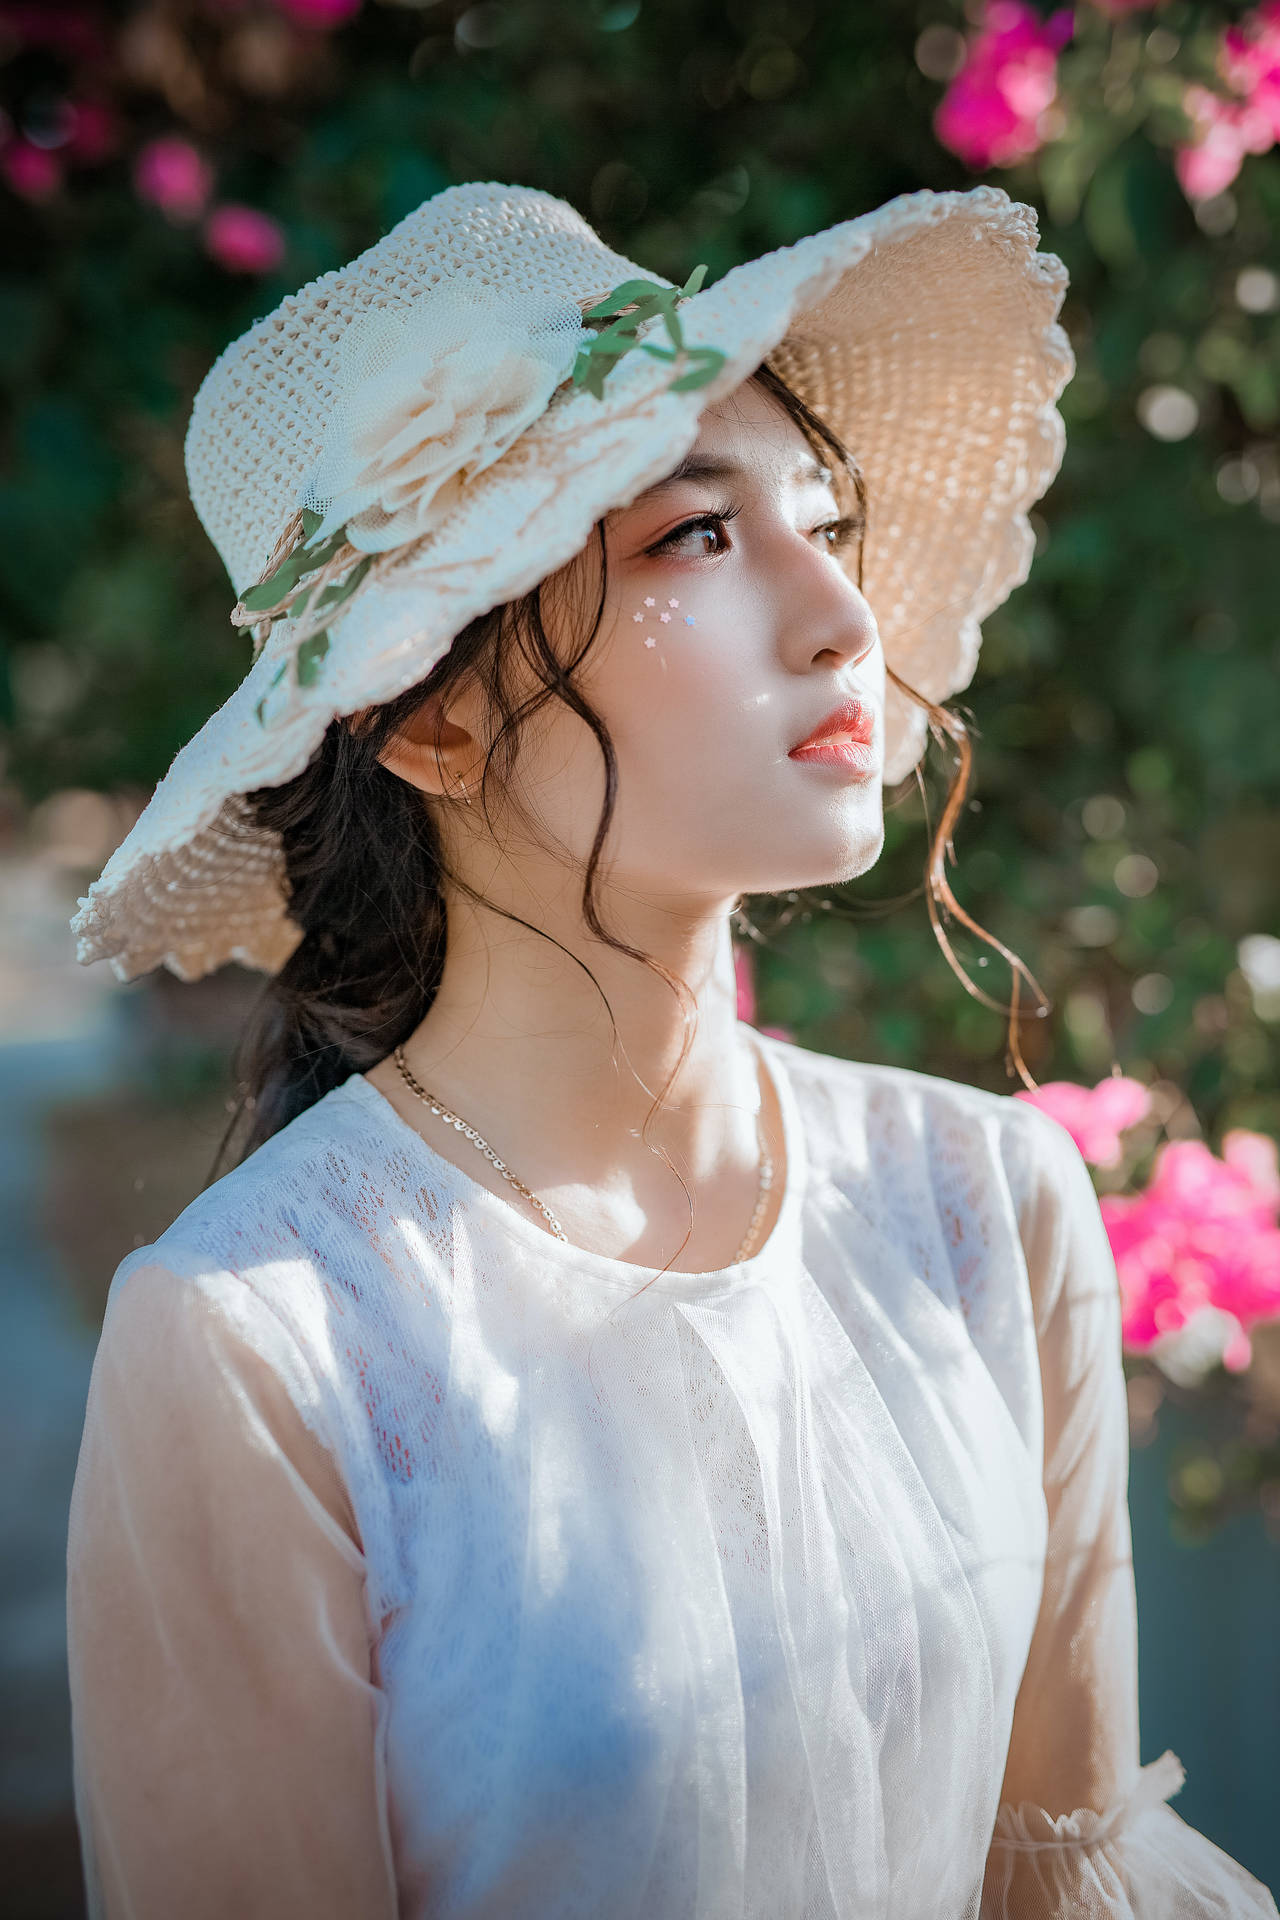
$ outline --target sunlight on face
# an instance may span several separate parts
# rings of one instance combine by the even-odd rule
[[[619,765],[618,801],[606,856],[612,883],[650,896],[710,899],[848,880],[873,866],[883,846],[882,766],[885,671],[875,618],[856,583],[857,533],[836,544],[843,507],[802,432],[763,389],[750,380],[704,413],[695,445],[672,477],[605,517],[608,583],[600,629],[577,678],[611,733]],[[556,704],[522,762],[520,785],[551,833],[585,859],[604,792],[599,748],[581,720]],[[598,548],[593,544],[545,584],[545,621],[558,648],[580,636],[599,598]],[[789,754],[850,697],[870,711],[875,728],[869,769]]]

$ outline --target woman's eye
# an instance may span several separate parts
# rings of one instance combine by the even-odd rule
[[[727,550],[727,542],[719,539],[729,519],[735,517],[736,509],[732,512],[709,513],[687,522],[659,541],[651,551],[655,553],[665,553],[674,552],[695,535],[710,536],[718,539],[715,546],[703,546],[701,552],[709,558]]]
[[[813,532],[827,537],[825,542],[830,552],[839,553],[861,536],[862,528],[861,520],[846,516],[816,527]]]

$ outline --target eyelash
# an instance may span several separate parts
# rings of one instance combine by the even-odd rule
[[[652,555],[659,555],[674,548],[688,533],[701,528],[731,522],[742,510],[740,506],[726,505],[703,514],[683,523],[648,550]],[[861,535],[862,528],[859,520],[846,516],[820,524],[813,532],[831,532],[836,536],[829,550],[834,553],[841,552]],[[719,556],[712,554],[701,557],[714,558]]]

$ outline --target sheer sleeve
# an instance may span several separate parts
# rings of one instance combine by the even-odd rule
[[[1183,1784],[1183,1768],[1172,1751],[1140,1768],[1137,1687],[1137,1623],[1127,1496],[1128,1430],[1116,1269],[1088,1169],[1067,1130],[1026,1103],[1017,1103],[1027,1118],[1036,1173],[1020,1226],[1031,1281],[1045,1409],[1044,1484],[1050,1528],[1042,1600],[1017,1700],[1002,1795],[991,1844],[981,1906],[982,1920],[1238,1920],[1275,1920],[1277,1906],[1263,1885],[1166,1804]]]
[[[397,1908],[380,1773],[384,1699],[372,1676],[363,1558],[342,1479],[329,1452],[305,1424],[273,1359],[278,1348],[294,1372],[305,1364],[278,1323],[238,1280],[234,1315],[223,1297],[156,1267],[140,1267],[115,1283],[95,1364],[72,1504],[68,1559],[68,1630],[77,1813],[93,1920],[292,1920],[389,1920]],[[255,1314],[263,1322],[261,1339],[247,1335]]]

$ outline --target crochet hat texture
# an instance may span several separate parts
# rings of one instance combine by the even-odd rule
[[[912,193],[732,269],[707,289],[679,288],[612,251],[567,202],[525,187],[471,182],[436,194],[361,256],[294,293],[222,352],[197,393],[185,447],[191,498],[241,597],[233,618],[253,631],[257,654],[244,680],[175,760],[72,920],[82,962],[106,957],[124,980],[161,964],[191,980],[232,959],[273,972],[294,947],[279,845],[254,825],[243,795],[297,775],[334,718],[389,699],[423,679],[470,620],[524,593],[584,549],[596,521],[669,473],[697,438],[699,415],[768,360],[850,447],[864,474],[869,508],[862,578],[890,667],[935,702],[966,687],[977,663],[981,620],[1027,577],[1035,542],[1026,514],[1058,472],[1066,434],[1055,402],[1075,366],[1058,314],[1068,279],[1061,260],[1037,249],[1036,213],[997,188]],[[927,745],[926,716],[888,683],[884,784],[910,773]]]

